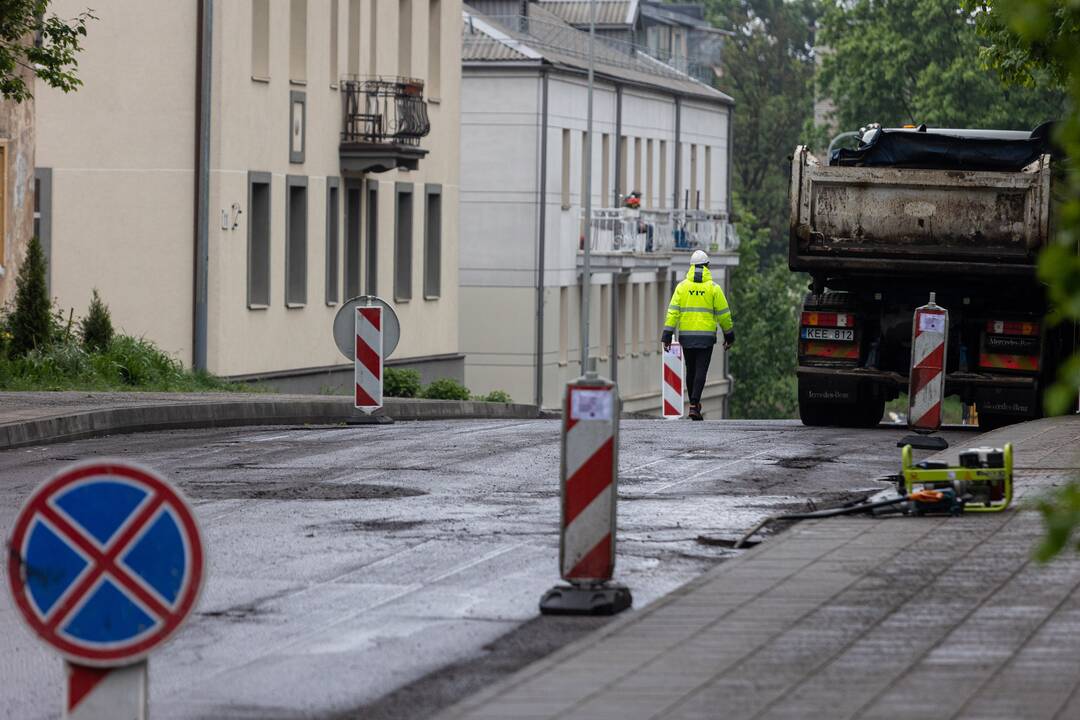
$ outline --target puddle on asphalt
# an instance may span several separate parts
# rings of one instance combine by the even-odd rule
[[[391,520],[376,519],[372,520],[340,520],[324,523],[314,524],[305,526],[305,530],[335,533],[358,532],[390,532],[408,530],[424,525],[425,521],[415,520]]]
[[[227,500],[240,499],[263,500],[320,500],[327,501],[348,500],[391,499],[420,496],[428,493],[412,488],[392,485],[370,484],[332,484],[328,483],[286,484],[267,482],[190,481],[181,484],[182,489],[190,498],[204,500]]]

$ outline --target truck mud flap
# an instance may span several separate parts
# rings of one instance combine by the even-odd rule
[[[1040,395],[1037,390],[1024,390],[992,387],[979,389],[976,393],[976,402],[981,412],[1012,416],[1019,418],[1035,418],[1041,415]]]
[[[799,402],[804,403],[854,404],[859,401],[860,382],[856,380],[840,377],[820,377],[811,378],[799,378]]]

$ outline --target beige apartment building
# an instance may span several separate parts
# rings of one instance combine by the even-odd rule
[[[402,339],[390,362],[420,369],[425,377],[463,377],[463,358],[458,349],[458,208],[461,3],[457,0],[100,0],[78,65],[85,86],[71,95],[38,87],[36,107],[40,215],[51,262],[51,289],[61,308],[85,312],[93,288],[99,289],[123,332],[150,338],[184,362],[224,376],[270,379],[278,388],[316,390],[349,382],[351,370],[332,342],[331,321],[344,299],[373,293],[393,303],[402,325]],[[83,10],[84,0],[54,0],[53,9],[62,16]]]

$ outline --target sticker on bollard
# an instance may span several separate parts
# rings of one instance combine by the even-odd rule
[[[668,348],[661,353],[663,357],[661,374],[662,400],[662,416],[666,419],[673,419],[682,418],[684,411],[684,380],[685,376],[683,356],[681,344],[673,341]]]
[[[17,516],[10,542],[8,577],[12,596],[25,621],[38,636],[75,664],[104,667],[132,664],[143,658],[177,630],[194,606],[201,588],[204,568],[203,546],[194,517],[185,499],[155,472],[126,462],[96,461],[69,466],[36,489]]]
[[[911,368],[910,372],[908,421],[910,428],[925,435],[906,437],[897,444],[908,444],[925,449],[943,449],[949,446],[943,438],[924,436],[938,430],[941,425],[945,375],[948,327],[948,311],[936,304],[936,293],[931,292],[929,302],[915,310],[913,322]]]
[[[629,607],[632,599],[628,589],[610,581],[614,572],[618,452],[618,424],[620,405],[616,385],[592,373],[568,385],[563,407],[561,481],[560,576],[570,585],[557,586],[546,593],[539,604],[544,614],[613,614]]]

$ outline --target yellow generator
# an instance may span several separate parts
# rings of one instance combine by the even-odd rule
[[[1011,443],[1001,448],[982,447],[965,450],[959,454],[959,466],[953,468],[944,462],[928,461],[913,463],[911,445],[905,446],[902,451],[902,493],[913,497],[912,510],[914,514],[942,513],[957,514],[964,512],[997,512],[1005,510],[1012,500],[1013,460]]]

